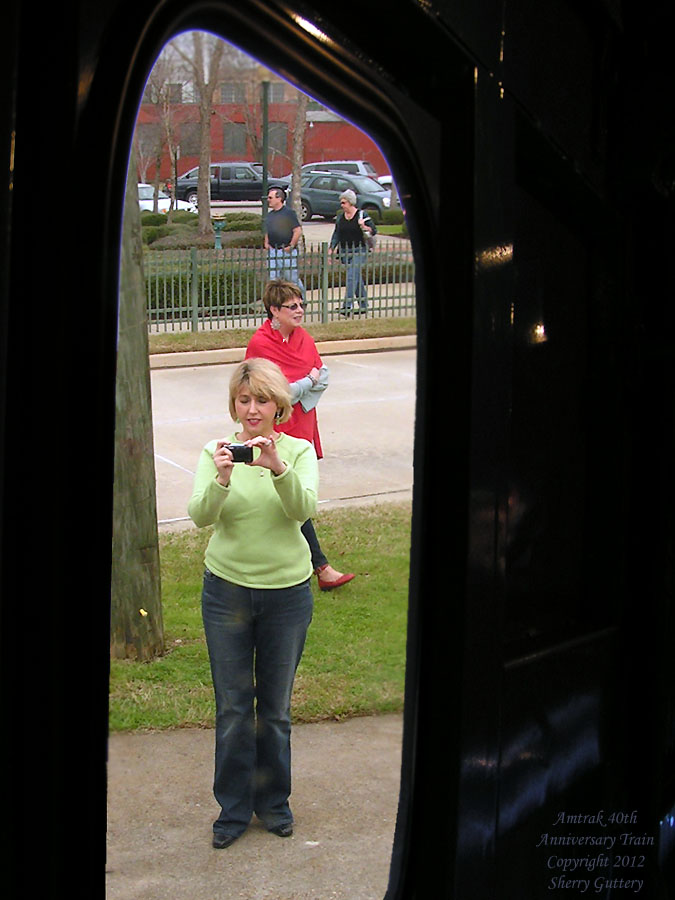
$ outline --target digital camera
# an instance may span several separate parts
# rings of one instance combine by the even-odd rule
[[[238,443],[228,445],[234,463],[240,462],[249,463],[253,461],[253,448],[244,444]]]

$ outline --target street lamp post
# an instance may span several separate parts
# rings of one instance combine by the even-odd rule
[[[264,224],[267,211],[267,205],[266,201],[268,189],[268,167],[269,145],[269,82],[264,80],[261,84],[261,103],[262,125],[262,151],[263,183],[261,227],[264,231]]]

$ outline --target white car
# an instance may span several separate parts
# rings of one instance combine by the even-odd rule
[[[140,209],[145,210],[153,211],[154,186],[150,184],[138,183],[138,193]],[[158,211],[161,213],[166,213],[170,210],[171,198],[166,192],[159,189],[158,194]],[[197,209],[195,205],[185,201],[177,200],[173,209],[184,210],[197,213]]]

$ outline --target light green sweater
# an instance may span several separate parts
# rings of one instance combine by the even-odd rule
[[[267,589],[288,587],[303,582],[311,576],[312,570],[309,547],[300,530],[300,525],[315,514],[318,489],[318,466],[315,450],[309,442],[280,433],[277,442],[277,451],[287,467],[281,475],[275,477],[269,469],[236,463],[227,488],[215,481],[218,473],[212,457],[218,441],[212,440],[202,450],[194,480],[193,493],[188,505],[188,513],[198,527],[216,525],[206,550],[205,564],[212,573],[226,580],[246,587]],[[227,439],[234,442],[237,438],[233,435]]]

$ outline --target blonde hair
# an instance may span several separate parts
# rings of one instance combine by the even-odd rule
[[[267,283],[262,297],[263,303],[268,314],[268,318],[272,318],[271,307],[279,308],[288,302],[296,299],[303,300],[302,293],[298,285],[286,280],[280,279],[276,279]]]
[[[250,358],[239,364],[232,374],[229,387],[229,410],[233,420],[237,421],[235,405],[235,398],[245,384],[254,396],[265,401],[272,400],[276,403],[277,409],[276,421],[280,423],[286,422],[290,419],[292,412],[291,394],[288,382],[281,370],[276,364],[268,360],[260,358]]]

